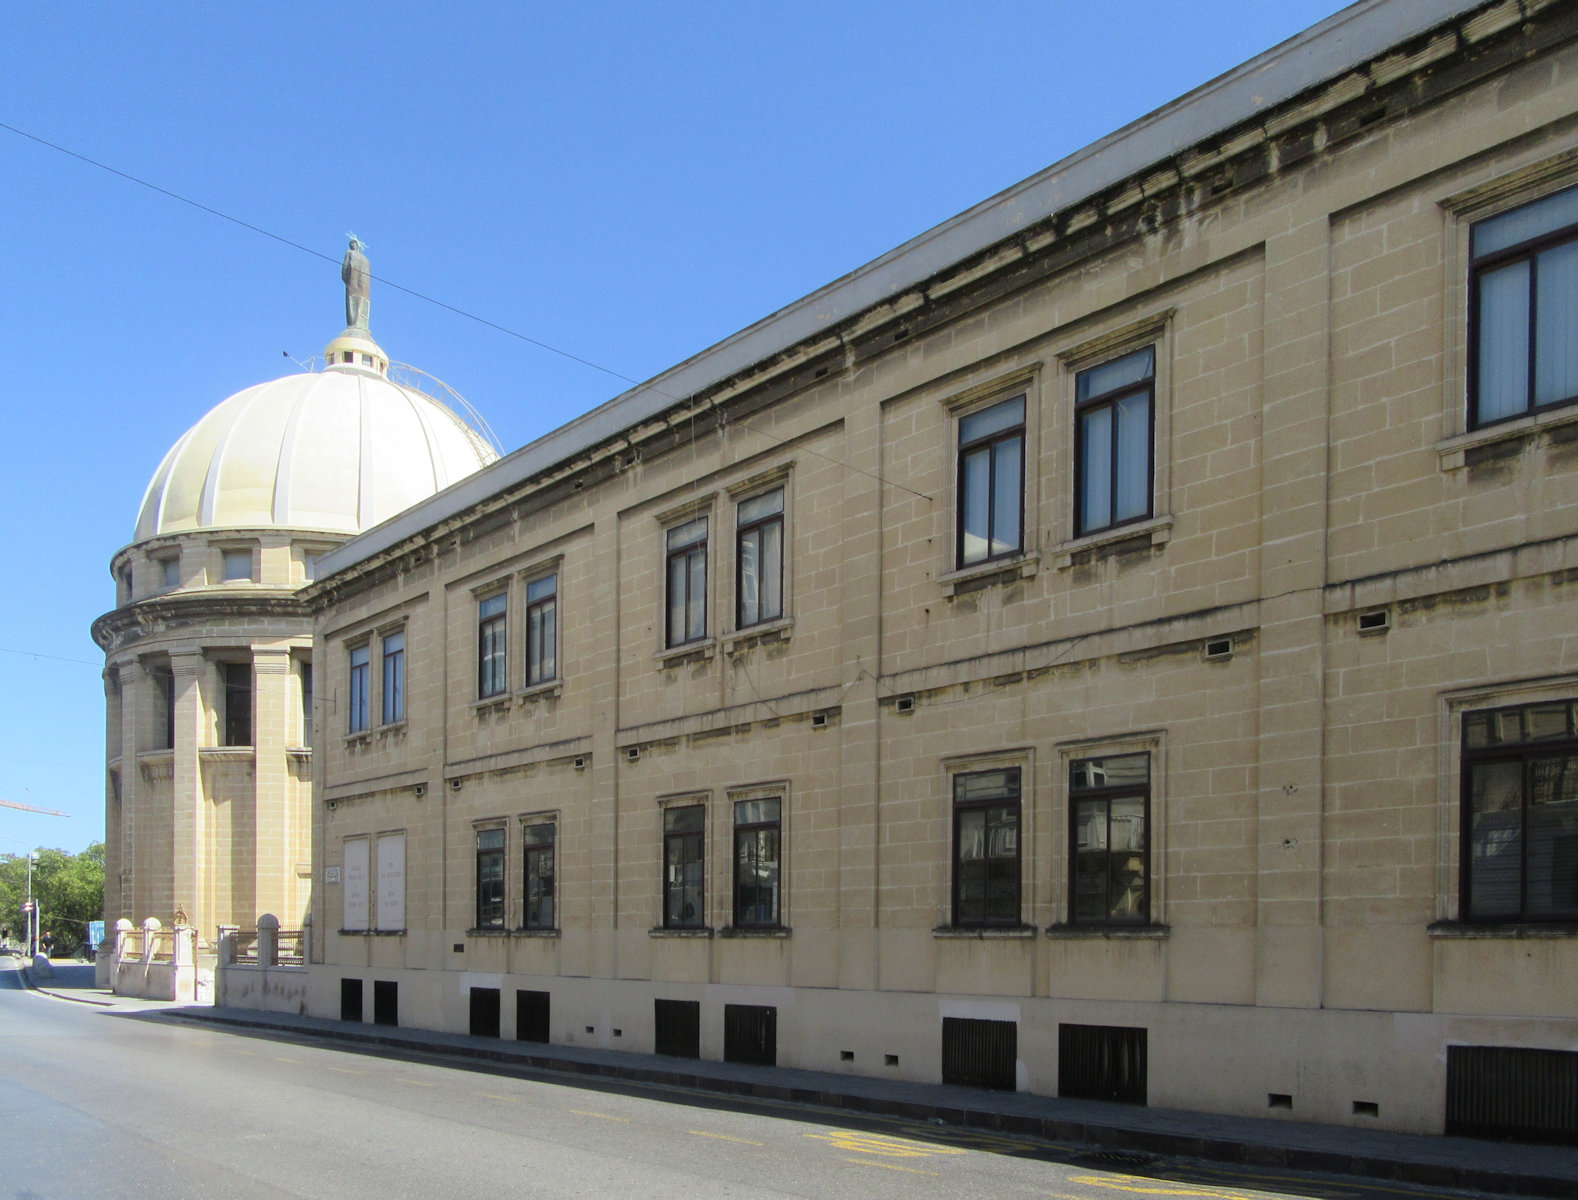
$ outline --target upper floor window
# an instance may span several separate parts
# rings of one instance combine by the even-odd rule
[[[734,899],[733,924],[739,928],[772,928],[780,925],[781,827],[781,799],[773,797],[735,801],[734,808]]]
[[[388,725],[405,720],[405,634],[403,630],[386,634],[382,642],[383,653],[382,666],[382,723]]]
[[[368,729],[370,721],[369,694],[370,670],[370,648],[365,644],[349,650],[349,679],[348,732],[353,734]]]
[[[1078,923],[1145,923],[1149,921],[1149,841],[1150,791],[1149,754],[1142,753],[1075,760],[1070,765],[1070,816],[1072,827],[1071,919]]]
[[[1025,427],[1025,397],[1021,395],[959,418],[957,564],[961,567],[1019,553],[1022,549]]]
[[[665,927],[701,927],[705,925],[704,893],[704,843],[705,809],[702,804],[669,807],[664,810],[664,896],[663,923]]]
[[[527,929],[553,929],[555,925],[555,870],[556,826],[553,820],[532,820],[523,826],[523,846],[524,896],[523,927]]]
[[[1153,345],[1077,373],[1075,391],[1076,451],[1076,533],[1082,536],[1152,516],[1155,349]]]
[[[779,487],[740,502],[737,511],[737,574],[736,587],[737,603],[736,626],[742,628],[781,618],[783,614],[783,577],[784,489]]]
[[[1578,188],[1573,188],[1473,225],[1470,236],[1470,428],[1518,417],[1540,409],[1578,402]]]
[[[303,660],[300,664],[300,685],[302,712],[302,727],[303,745],[310,748],[313,744],[314,732],[313,701],[313,671],[311,661]]]
[[[531,581],[527,586],[526,595],[527,650],[526,683],[528,687],[550,682],[556,678],[557,598],[557,574],[551,574]]]
[[[507,689],[507,662],[506,645],[507,593],[501,592],[480,601],[478,607],[478,697],[486,698],[503,694]]]
[[[476,868],[476,929],[505,928],[505,829],[494,828],[477,831]]]
[[[249,548],[244,549],[225,549],[222,553],[222,569],[224,581],[251,581],[253,577],[253,551]]]
[[[175,744],[176,720],[176,689],[173,670],[167,667],[151,669],[150,674],[159,693],[163,718],[161,749],[173,749]]]
[[[180,558],[178,554],[160,559],[159,563],[162,574],[162,585],[166,588],[174,588],[179,587],[181,580]]]
[[[1578,701],[1563,700],[1466,713],[1463,718],[1462,911],[1465,920],[1488,921],[1578,920],[1578,725],[1574,725]]]
[[[222,663],[221,667],[224,685],[224,746],[251,746],[253,737],[252,704],[252,687],[253,673],[251,663]]]
[[[700,516],[684,524],[669,529],[666,536],[667,554],[666,562],[667,622],[666,644],[671,647],[703,639],[707,633],[707,565],[708,517]]]
[[[1020,820],[1020,767],[961,773],[954,776],[954,819],[953,924],[958,927],[989,926],[1017,926],[1020,922],[1021,894]]]

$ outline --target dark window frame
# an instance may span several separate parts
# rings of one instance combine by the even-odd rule
[[[403,722],[406,717],[405,701],[406,695],[406,668],[405,629],[386,632],[381,638],[382,660],[380,681],[381,689],[381,710],[382,724],[387,726]],[[397,645],[391,648],[391,642],[397,640]]]
[[[557,821],[552,818],[529,818],[523,823],[522,832],[523,863],[522,868],[523,898],[521,928],[529,930],[552,930],[557,928]],[[538,833],[533,841],[534,832],[546,829],[546,840]],[[546,872],[542,867],[546,859]]]
[[[1029,392],[1021,392],[973,408],[956,416],[958,444],[955,467],[956,506],[954,563],[956,568],[962,570],[1023,555],[1025,543],[1025,494],[1028,471],[1028,441],[1027,428]],[[995,539],[998,506],[996,500],[999,485],[997,449],[1011,442],[1017,442],[1019,450],[1017,493],[1017,537],[1009,548],[994,553],[991,548]],[[986,474],[987,524],[985,535],[986,553],[967,558],[966,545],[967,500],[972,461],[983,457]],[[1021,405],[1017,423],[967,439],[965,428],[970,420],[1015,403]]]
[[[1020,928],[1023,924],[1024,880],[1023,861],[1024,804],[1023,769],[1020,765],[984,766],[969,770],[956,771],[952,776],[951,819],[951,926],[960,929],[989,928]],[[1009,856],[991,854],[991,809],[1012,809],[1014,851],[1012,857],[1012,887],[1014,898],[1012,915],[992,916],[990,910],[993,861],[1005,862]],[[968,884],[964,867],[967,860],[961,856],[966,845],[961,834],[965,821],[977,813],[982,815],[982,863],[981,894],[978,913],[966,891]],[[967,780],[997,774],[1012,776],[1012,795],[961,799],[960,793]]]
[[[1152,924],[1154,901],[1152,881],[1154,759],[1147,749],[1089,754],[1070,760],[1068,767],[1069,794],[1068,799],[1068,920],[1071,925],[1106,927],[1142,927]],[[1142,797],[1144,845],[1140,855],[1142,864],[1139,879],[1141,894],[1138,915],[1112,916],[1114,895],[1111,886],[1111,860],[1117,852],[1112,849],[1112,801]],[[1105,916],[1080,915],[1079,908],[1080,853],[1079,846],[1079,814],[1081,804],[1087,802],[1104,803],[1106,808],[1106,847],[1098,852],[1108,856],[1107,885],[1104,904]],[[1144,783],[1124,783],[1108,786],[1078,786],[1075,781],[1077,772],[1083,764],[1142,757],[1147,761]]]
[[[1529,895],[1531,879],[1531,844],[1529,814],[1538,783],[1534,776],[1536,764],[1561,758],[1578,760],[1578,701],[1566,698],[1468,710],[1461,715],[1460,773],[1459,912],[1463,923],[1482,925],[1572,923],[1578,920],[1578,859],[1565,880],[1574,897],[1567,909],[1547,912],[1531,911]],[[1474,912],[1474,768],[1513,763],[1520,765],[1517,841],[1518,904],[1516,912]],[[1471,747],[1470,721],[1513,714],[1522,714],[1558,706],[1566,708],[1562,735],[1526,737]],[[1558,850],[1553,837],[1550,852],[1554,858]],[[1578,838],[1578,829],[1567,840]]]
[[[1154,342],[1108,356],[1075,371],[1074,442],[1074,536],[1079,537],[1095,535],[1152,519],[1156,511],[1156,432],[1157,410],[1156,381],[1160,342]],[[1116,414],[1120,403],[1142,393],[1147,399],[1147,420],[1146,503],[1143,513],[1117,518],[1121,447],[1116,431]],[[1107,475],[1107,522],[1100,525],[1090,525],[1086,510],[1086,482],[1090,467],[1087,458],[1086,420],[1091,414],[1105,409],[1115,414],[1109,438],[1111,455],[1104,465]],[[1105,367],[1147,352],[1151,355],[1149,373],[1143,378],[1082,399],[1078,396],[1082,380]]]
[[[1472,223],[1469,235],[1467,378],[1467,429],[1473,431],[1578,404],[1578,392],[1555,400],[1536,403],[1539,256],[1578,241],[1578,221],[1483,254],[1474,253],[1474,240],[1480,230],[1493,222],[1569,192],[1578,192],[1578,187],[1561,188]],[[1482,420],[1480,416],[1481,301],[1483,277],[1521,262],[1528,264],[1527,299],[1527,369],[1524,404],[1519,411]]]
[[[370,642],[355,646],[348,647],[349,674],[348,679],[348,735],[366,732],[370,725]]]
[[[784,611],[785,546],[787,488],[781,483],[740,499],[736,505],[735,586],[737,630],[783,619]],[[746,567],[747,543],[754,545],[757,568],[754,579],[756,614],[747,617],[748,578]],[[778,495],[778,510],[747,520],[741,517],[746,506],[770,497]],[[769,612],[762,598],[766,591],[764,585],[771,574],[776,574],[776,606]],[[765,563],[768,532],[778,530],[776,564]]]
[[[505,929],[507,920],[506,881],[507,831],[502,825],[475,829],[476,866],[475,929]]]
[[[537,576],[526,583],[526,687],[548,684],[557,679],[558,611],[558,572],[554,571]]]
[[[783,798],[779,795],[735,799],[733,803],[734,822],[732,848],[732,924],[737,929],[782,929],[783,875]],[[772,834],[772,855],[770,884],[771,912],[763,916],[759,897],[755,904],[747,902],[746,895],[752,884],[742,877],[742,866],[746,861],[758,866],[761,862],[762,835]],[[772,816],[761,816],[742,822],[741,813],[749,805],[773,804]],[[755,857],[742,854],[741,850],[754,844]]]
[[[707,927],[706,896],[706,805],[698,802],[672,805],[663,809],[662,866],[662,927],[670,929],[703,929]],[[683,874],[685,867],[696,866],[699,877],[693,885]],[[674,869],[677,865],[682,873],[677,878]]]
[[[698,513],[665,529],[665,600],[664,617],[665,645],[671,649],[704,641],[708,638],[709,621],[708,602],[709,580],[708,549],[711,529],[708,513]],[[698,526],[701,531],[676,544],[675,538]],[[683,618],[683,628],[676,626],[676,600]],[[699,562],[699,596],[695,594],[697,562]],[[676,581],[675,566],[683,567]]]
[[[249,662],[221,662],[220,667],[224,698],[222,733],[222,744],[227,747],[245,747],[253,745],[254,703],[253,691],[254,681],[253,665]]]
[[[492,699],[508,693],[508,591],[497,591],[477,599],[477,695],[480,700]]]

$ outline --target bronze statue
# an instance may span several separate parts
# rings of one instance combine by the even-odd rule
[[[347,328],[370,332],[370,265],[363,251],[363,244],[352,234],[349,245],[342,263],[342,279],[345,285],[345,305]]]

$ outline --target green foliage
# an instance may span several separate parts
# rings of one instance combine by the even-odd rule
[[[86,941],[86,922],[102,918],[103,908],[105,844],[96,842],[74,856],[62,850],[39,848],[33,871],[32,890],[41,912],[40,930],[54,933],[56,955],[70,954]],[[23,904],[27,897],[27,855],[0,855],[0,929],[9,929],[9,940],[19,944],[24,935]]]

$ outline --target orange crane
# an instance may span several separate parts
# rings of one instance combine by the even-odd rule
[[[64,817],[70,817],[68,813],[34,806],[24,803],[0,799],[0,806],[34,813]]]

